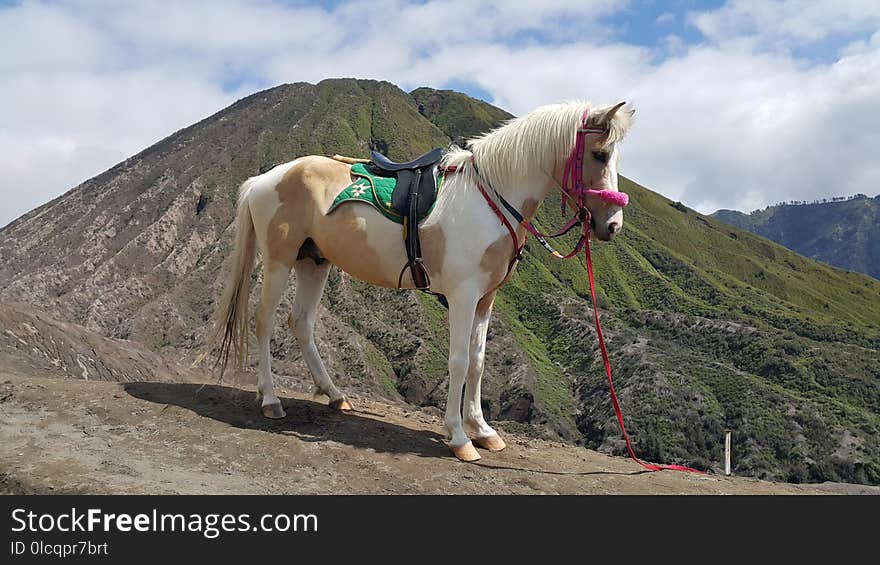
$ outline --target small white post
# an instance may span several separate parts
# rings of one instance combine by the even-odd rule
[[[725,437],[725,476],[731,476],[731,432],[727,430]]]

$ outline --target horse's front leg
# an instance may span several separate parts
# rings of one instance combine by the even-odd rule
[[[468,462],[479,460],[481,457],[464,431],[462,419],[462,397],[463,387],[468,370],[470,343],[476,305],[479,299],[479,291],[469,292],[460,287],[454,296],[448,296],[450,333],[448,368],[449,368],[449,387],[445,418],[445,425],[450,448],[458,459]]]
[[[486,341],[488,328],[495,296],[495,290],[485,296],[478,302],[470,340],[469,359],[469,364],[466,378],[464,402],[464,427],[477,445],[490,451],[501,451],[507,446],[495,430],[486,423],[481,406],[481,380],[484,369]]]

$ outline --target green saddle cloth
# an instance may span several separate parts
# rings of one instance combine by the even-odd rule
[[[336,207],[345,202],[364,202],[379,210],[385,217],[399,224],[403,224],[404,216],[399,214],[392,206],[391,197],[397,182],[396,177],[387,177],[373,174],[364,163],[358,163],[351,166],[351,174],[357,179],[337,196],[329,208],[328,213],[332,212]],[[419,222],[429,215],[436,203],[436,198],[435,203],[419,218]],[[443,175],[440,171],[437,178],[438,192],[442,185]]]

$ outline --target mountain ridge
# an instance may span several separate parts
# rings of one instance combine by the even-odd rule
[[[767,207],[747,214],[733,210],[719,210],[710,215],[721,221],[772,240],[807,257],[844,269],[861,272],[880,280],[880,194],[872,198],[861,194],[845,199],[836,199],[807,203],[785,203]]]

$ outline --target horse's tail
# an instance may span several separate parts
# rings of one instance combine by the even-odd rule
[[[215,368],[220,365],[220,377],[225,372],[231,354],[237,367],[241,368],[247,358],[248,348],[248,303],[250,291],[250,280],[255,261],[256,233],[248,202],[248,194],[257,178],[251,178],[243,183],[240,190],[235,221],[234,249],[232,255],[232,260],[224,291],[216,308],[213,333],[208,343],[206,354],[219,345],[219,350]]]

